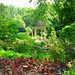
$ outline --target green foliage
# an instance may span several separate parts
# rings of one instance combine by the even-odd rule
[[[27,39],[28,41],[29,37],[27,34],[28,33],[23,32],[25,33],[22,32],[20,32],[16,34],[18,39],[22,40]]]
[[[64,60],[66,57],[63,44],[62,44],[58,38],[57,39],[56,33],[54,29],[55,28],[52,28],[51,35],[50,37],[49,35],[48,41],[45,42],[48,47],[50,50],[49,51],[51,58]]]
[[[64,75],[74,75],[75,73],[75,69],[71,69],[67,71],[64,71]]]
[[[12,46],[11,44],[11,49],[16,52],[20,52],[19,53],[23,52],[27,53],[30,49],[30,44],[26,41],[28,40],[22,40],[16,39],[15,43],[14,41],[13,44]]]
[[[18,57],[22,58],[21,57],[23,58],[27,58],[31,56],[28,54],[20,53],[16,53],[13,51],[8,51],[10,50],[4,51],[6,50],[0,50],[0,57],[4,57],[3,56],[6,58],[11,58],[12,60]]]
[[[9,21],[7,17],[6,16],[5,9],[7,8],[2,4],[0,4],[0,6],[2,9],[0,12],[1,13],[0,16],[0,40],[3,41],[0,45],[2,46],[3,49],[4,47],[5,51],[9,45],[10,47],[10,44],[13,42],[11,41],[15,41],[16,36],[15,33],[19,30],[15,29],[17,28],[17,25],[14,21],[14,20]]]
[[[33,14],[35,13],[32,13],[36,10],[32,8],[22,8],[21,12],[22,11],[21,15],[22,13],[22,18],[23,20],[26,24],[26,26],[30,26],[31,28],[31,25],[34,23],[32,23],[34,18]]]
[[[44,26],[48,26],[48,18],[46,18],[50,15],[48,14],[47,16],[47,12],[48,6],[45,5],[45,2],[44,4],[41,0],[41,2],[33,13],[34,13],[33,16],[33,23],[36,21],[40,20],[41,21],[46,25]],[[36,14],[37,14],[37,15],[36,16]]]
[[[32,29],[30,27],[26,27],[25,29],[28,36],[32,31]]]
[[[2,18],[3,20],[5,16],[6,18],[5,11],[6,8],[4,4],[0,3],[0,20]]]
[[[16,28],[20,31],[19,32],[25,31],[25,22],[23,21],[21,16],[19,15],[18,15],[14,18],[16,25],[17,23],[18,28]]]
[[[70,25],[66,26],[62,29],[62,33],[61,36],[71,42],[74,42],[75,44],[75,22]]]
[[[22,21],[22,16],[18,15],[17,14],[15,18],[14,18],[16,23],[19,23],[18,27],[25,28],[25,24],[23,20]]]
[[[53,43],[58,40],[56,40],[57,35],[56,37],[56,32],[52,26],[52,30],[51,28],[52,32],[51,30],[51,36],[49,36],[49,39],[51,43]]]
[[[16,6],[9,5],[11,6],[6,5],[5,14],[6,12],[6,16],[10,22],[10,20],[11,20],[17,15],[18,11],[15,7]]]
[[[14,22],[19,22],[17,23],[21,26],[19,27],[23,27],[32,25],[33,15],[33,11],[36,9],[30,8],[23,7],[23,8],[18,7],[16,8],[15,6],[9,5],[11,6],[6,5],[5,14],[6,12],[6,17],[7,17],[9,21],[13,19],[14,18],[15,19],[16,17],[16,21]],[[23,31],[25,30],[20,28],[18,28]],[[20,24],[21,24],[22,25],[20,25]],[[24,24],[25,24],[25,25],[24,26]]]
[[[41,49],[43,48],[39,47],[41,45],[38,43],[36,43],[34,39],[30,38],[30,36],[29,36],[25,33],[18,33],[17,36],[15,43],[14,41],[13,44],[7,49],[12,50],[16,52],[23,53],[27,54],[25,53],[27,53],[31,55],[32,56],[34,56],[34,58],[39,58],[43,57],[43,53],[41,53],[45,51]]]
[[[22,40],[26,40],[32,45],[40,46],[40,43],[36,43],[34,38],[33,40],[31,37],[32,36],[30,36],[26,33],[18,33],[17,36],[18,39]]]
[[[36,43],[35,42],[35,41],[26,37],[27,39],[22,40],[16,39],[15,43],[14,41],[10,48],[11,49],[16,52],[22,53],[21,52],[27,53],[27,52],[31,54],[34,54],[32,53],[37,52],[38,49],[35,47],[39,45]],[[21,33],[21,35],[22,35],[22,34]],[[41,49],[40,48],[40,50],[41,50]]]
[[[47,33],[47,39],[50,35],[52,34],[50,34],[52,30],[52,26],[48,26]]]
[[[5,9],[7,8],[2,4],[0,4],[1,9],[2,7],[2,11],[0,13],[1,13],[0,16],[0,39],[4,41],[5,39],[14,40],[15,40],[15,34],[17,31],[16,27],[17,29],[17,25],[14,21],[14,20],[9,21],[6,16]],[[5,15],[5,16],[4,17],[4,15]]]
[[[57,32],[58,36],[62,39],[65,44],[64,45],[65,49],[64,49],[68,60],[69,59],[74,59],[75,57],[75,49],[74,51],[75,43],[75,22],[70,25],[66,25],[63,29],[62,27],[62,30],[58,30]]]
[[[67,1],[63,4],[64,8],[63,10],[64,12],[64,16],[66,17],[63,18],[63,22],[66,26],[66,24],[70,24],[74,22],[75,20],[74,16],[75,17],[74,13],[75,14],[74,10],[75,12],[75,1],[73,0],[69,1],[71,0],[66,0]]]
[[[9,39],[14,40],[15,34],[17,31],[16,27],[17,27],[16,23],[14,21],[10,21],[10,22],[5,19],[7,18],[3,19],[0,19],[1,23],[0,21],[0,37],[2,40],[7,39]]]
[[[64,69],[64,75],[74,75],[75,73],[75,59],[72,60],[74,61],[70,63],[69,61],[68,65],[70,68],[70,70],[66,71]],[[71,65],[71,63],[72,63],[72,64]]]
[[[7,51],[3,51],[2,53],[2,50],[0,56],[4,56],[3,55],[9,58],[10,58],[14,59],[13,58],[17,57],[18,54],[20,57],[26,57],[24,54],[21,53],[25,53],[27,56],[27,57],[30,56],[30,55],[34,57],[34,58],[38,58],[38,59],[42,57],[42,58],[45,57],[50,56],[51,58],[64,60],[66,57],[66,56],[70,59],[72,55],[72,59],[74,59],[75,55],[74,52],[75,54],[74,50],[71,50],[70,54],[69,52],[68,54],[69,49],[68,47],[68,43],[73,43],[74,45],[75,41],[75,30],[74,13],[74,4],[73,0],[69,1],[71,0],[62,1],[64,0],[54,0],[54,2],[53,3],[49,2],[46,2],[46,0],[37,0],[38,7],[36,9],[30,8],[16,8],[13,6],[5,6],[4,4],[0,4],[0,50],[5,49],[3,50],[7,50]],[[45,40],[45,45],[47,45],[48,46],[50,50],[49,49],[48,54],[47,56],[47,51],[46,51],[39,47],[39,46],[43,46],[44,44],[35,43],[35,40],[31,38],[30,38],[29,34],[31,33],[31,28],[30,28],[35,21],[38,21],[36,20],[40,20],[48,27],[47,31],[47,35],[48,39]],[[20,32],[21,30],[21,32],[26,30],[26,33],[17,33],[19,29]],[[60,38],[62,40],[63,38],[64,40],[62,41],[61,41],[58,39]],[[6,49],[12,50],[13,51],[9,51]],[[17,54],[14,52],[20,52]],[[25,27],[26,25],[26,29]],[[39,33],[38,31],[37,33]],[[57,35],[56,37],[56,33]],[[58,37],[57,36],[59,36],[59,38]],[[39,36],[38,37],[39,39]],[[22,54],[19,54],[20,53]],[[66,55],[65,54],[66,52]]]

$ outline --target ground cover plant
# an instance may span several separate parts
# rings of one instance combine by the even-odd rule
[[[0,66],[1,64],[0,69],[0,75],[18,75],[16,74],[21,75],[35,75],[39,74],[42,75],[52,75],[63,74],[65,69],[67,71],[68,71],[70,67],[67,65],[68,61],[64,60],[63,63],[60,59],[56,60],[56,59],[52,61],[49,57],[49,59],[45,58],[44,60],[40,59],[35,59],[31,57],[27,58],[20,58],[18,57],[11,61],[9,58],[0,57]],[[71,63],[72,65],[72,62],[68,62]]]

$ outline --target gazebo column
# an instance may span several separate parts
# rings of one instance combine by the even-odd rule
[[[32,30],[32,40],[33,38],[33,28]]]
[[[42,40],[42,28],[41,30],[41,42]]]
[[[44,28],[44,42],[46,38],[46,28]]]
[[[35,40],[36,38],[36,28],[35,30]]]

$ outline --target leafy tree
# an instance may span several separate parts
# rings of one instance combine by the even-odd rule
[[[34,18],[33,15],[34,9],[32,8],[22,8],[22,11],[24,11],[22,14],[22,18],[26,24],[26,26],[31,26]]]
[[[7,4],[5,12],[7,16],[8,19],[10,20],[15,17],[18,13],[17,8],[16,10],[15,6],[10,5],[9,7]]]
[[[59,36],[61,36],[67,40],[71,42],[75,43],[75,22],[70,25],[65,26],[60,33],[62,34]]]
[[[26,27],[25,29],[27,34],[29,35],[32,31],[30,27]]]
[[[6,16],[5,11],[6,8],[4,4],[0,4],[1,9],[0,14],[1,12],[0,19],[0,39],[4,41],[6,39],[14,40],[15,38],[14,39],[15,33],[18,31],[16,29],[17,25],[14,21],[14,20],[9,21]]]
[[[14,18],[18,15],[20,15],[22,20],[25,22],[26,26],[30,26],[32,23],[33,17],[32,13],[33,14],[34,9],[32,8],[25,8],[27,7],[21,8],[19,7],[17,8],[11,5],[9,7],[7,4],[5,12],[7,16],[8,19],[10,20]]]
[[[74,16],[75,12],[74,14],[74,9],[75,5],[74,7],[75,1],[73,0],[69,1],[71,0],[50,0],[53,5],[53,7],[58,15],[57,19],[52,12],[51,10],[46,9],[53,17],[56,21],[58,24],[63,24],[61,23],[70,24],[74,22]],[[47,0],[38,0],[37,3],[38,4],[39,4],[38,8],[43,2],[45,5],[45,6],[43,4],[43,8],[46,6],[47,8],[48,4]],[[29,1],[31,2],[32,0]],[[68,20],[67,18],[68,16]],[[50,6],[50,8],[51,8],[51,7]],[[72,11],[73,11],[73,12],[72,13]],[[67,19],[67,20],[66,21],[66,19]]]
[[[19,32],[20,31],[25,31],[25,23],[22,19],[22,16],[18,15],[14,18],[16,24],[17,24]]]

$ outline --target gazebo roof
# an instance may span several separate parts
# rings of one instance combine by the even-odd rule
[[[34,22],[35,23],[31,26],[36,27],[45,27],[44,23],[41,21],[38,21]]]

